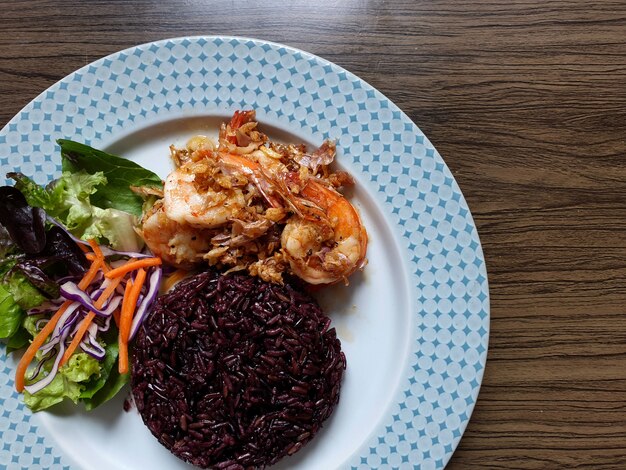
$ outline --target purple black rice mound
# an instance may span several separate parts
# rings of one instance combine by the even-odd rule
[[[283,457],[295,453],[313,438],[338,403],[341,381],[346,362],[334,329],[329,329],[330,320],[310,296],[287,285],[270,284],[248,275],[221,275],[207,271],[187,279],[159,299],[136,337],[132,362],[132,391],[138,409],[145,423],[158,440],[179,458],[203,468],[228,469],[261,468],[275,463]]]

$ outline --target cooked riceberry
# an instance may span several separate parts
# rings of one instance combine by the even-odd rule
[[[196,275],[180,283],[169,293],[159,298],[135,339],[132,360],[132,390],[136,405],[145,423],[156,438],[178,457],[202,468],[233,469],[262,468],[298,451],[311,440],[332,412],[339,398],[341,381],[346,362],[334,329],[329,329],[330,322],[313,298],[287,285],[270,284],[248,275],[220,275],[211,271]]]

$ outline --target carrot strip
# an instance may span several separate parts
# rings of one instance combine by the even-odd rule
[[[127,341],[130,335],[130,329],[132,322],[132,316],[136,308],[136,305],[143,285],[147,276],[147,272],[142,268],[140,268],[133,283],[128,302],[126,315],[122,311],[120,330],[123,336],[123,339]]]
[[[122,341],[118,341],[118,370],[120,374],[124,374],[128,373],[129,369],[128,358],[128,344]]]
[[[147,276],[147,272],[141,267],[137,272],[136,277],[128,294],[128,302],[123,306],[120,321],[119,335],[120,341],[119,372],[122,374],[128,372],[128,344],[133,315],[136,309],[138,299],[142,288]]]
[[[44,343],[48,337],[54,330],[60,318],[66,310],[73,302],[68,300],[64,302],[61,306],[44,327],[35,337],[20,360],[16,370],[15,383],[16,390],[21,393],[24,389],[25,383],[25,375],[28,367],[35,356],[37,351]],[[85,275],[78,284],[79,288],[84,290],[94,279],[101,265],[101,260],[96,260],[90,267]]]
[[[155,257],[153,258],[145,258],[130,262],[112,270],[105,274],[105,277],[109,278],[113,278],[124,275],[128,272],[142,268],[155,266],[163,264],[160,258]]]
[[[82,251],[86,253],[90,252],[89,251],[89,248],[88,248],[82,243],[77,243],[77,244]]]
[[[100,247],[96,241],[92,239],[91,239],[87,241],[91,247],[96,258],[102,260],[102,267],[103,271],[105,274],[110,271],[110,267],[106,264],[105,259]]]
[[[88,242],[93,251],[97,258],[102,259],[104,259],[104,256],[97,242],[93,239],[89,239]]]
[[[85,255],[88,260],[90,261],[94,261],[97,259],[99,259],[95,254],[90,252]],[[106,273],[110,271],[111,269],[105,261],[102,265],[102,269],[104,273]]]
[[[93,280],[97,274],[99,269],[101,268],[102,261],[99,260],[94,261],[85,275],[78,284],[78,287],[83,290],[90,285]]]
[[[118,286],[122,280],[122,277],[112,280],[103,291],[101,295],[94,304],[97,308],[101,308],[104,304],[104,303],[112,294]]]
[[[82,321],[70,344],[64,354],[60,362],[59,366],[63,366],[68,361],[79,345],[91,323],[95,317],[94,311],[90,311]],[[112,294],[120,283],[122,279],[121,277],[112,280],[99,297],[94,303],[95,307],[99,309],[104,306],[105,302]]]
[[[129,316],[131,293],[133,289],[133,284],[132,280],[129,280],[126,285],[120,317],[120,320],[118,336],[118,344],[119,348],[118,357],[118,369],[121,374],[128,372],[128,346],[127,341],[124,340],[123,327],[126,322],[126,317]]]
[[[114,320],[119,330],[120,322],[120,310],[118,307],[113,313]]]

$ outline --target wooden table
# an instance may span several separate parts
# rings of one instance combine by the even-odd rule
[[[70,72],[102,56],[139,43],[182,35],[225,34],[267,39],[301,48],[330,60],[357,74],[389,97],[417,123],[442,154],[464,192],[477,223],[487,261],[491,291],[492,319],[488,364],[479,400],[462,442],[450,462],[449,469],[518,468],[626,468],[626,88],[626,2],[603,0],[592,2],[537,0],[496,2],[335,0],[329,1],[212,2],[199,0],[81,1],[40,1],[0,2],[0,124],[4,124],[37,94]]]

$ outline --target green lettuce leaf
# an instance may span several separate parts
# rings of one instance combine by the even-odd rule
[[[77,403],[80,396],[81,389],[81,385],[73,381],[69,380],[62,374],[58,373],[54,378],[50,384],[41,390],[34,394],[30,394],[28,391],[24,391],[24,403],[33,411],[39,411],[50,407],[61,402],[67,397],[75,403]]]
[[[94,376],[99,377],[101,370],[99,361],[96,359],[83,352],[79,352],[73,354],[65,365],[60,369],[60,373],[66,377],[69,381],[78,382],[85,382],[89,380]]]
[[[100,363],[101,370],[99,376],[91,379],[86,385],[81,394],[82,399],[86,403],[105,385],[117,361],[119,349],[116,337],[117,335],[110,331],[105,336],[105,357]]]
[[[99,377],[91,380],[86,386],[81,395],[81,401],[84,403],[86,410],[90,411],[114,397],[124,386],[129,380],[129,374],[120,375],[117,368],[118,361],[119,347],[117,341],[117,336],[113,331],[109,331],[104,338],[106,344],[105,349],[105,357],[101,363],[101,373]]]
[[[45,188],[40,186],[26,176],[20,173],[12,173],[8,175],[16,181],[15,187],[22,192],[30,206],[43,208],[49,215],[62,221],[72,231],[84,231],[85,227],[90,224],[92,209],[90,195],[96,192],[97,187],[106,184],[107,180],[101,171],[91,174],[84,171],[64,172],[60,178],[52,182]]]
[[[44,315],[27,315],[24,319],[22,325],[23,327],[30,335],[33,339],[37,335],[39,331],[36,326],[37,321],[44,317]]]
[[[72,400],[75,404],[80,400],[81,394],[89,381],[100,376],[100,363],[95,359],[83,352],[73,354],[67,364],[60,369],[50,384],[35,394],[31,394],[26,391],[24,393],[24,403],[33,411],[39,411],[50,407],[61,402],[66,398]]]
[[[74,233],[82,234],[93,222],[94,210],[90,200],[90,195],[95,193],[97,186],[106,184],[107,180],[100,171],[92,175],[82,172],[78,172],[74,173],[64,172],[61,178],[57,180],[52,190],[56,195],[57,200],[55,204],[56,208],[52,212],[45,208],[49,214],[62,220],[68,229]]]
[[[143,199],[131,191],[130,186],[148,186],[162,188],[162,179],[154,173],[129,160],[101,151],[77,142],[61,139],[56,142],[61,146],[62,166],[64,171],[75,172],[83,170],[89,173],[102,172],[107,179],[108,183],[97,188],[91,199],[96,206],[103,208],[113,208],[127,212],[137,216],[141,215]]]
[[[32,337],[25,328],[21,327],[6,341],[6,350],[7,354],[25,347],[29,344]]]
[[[10,294],[15,302],[24,310],[28,310],[37,306],[44,302],[45,298],[39,290],[31,284],[23,274],[19,272],[14,272],[4,280],[3,286]]]
[[[101,209],[94,206],[92,224],[86,229],[82,235],[84,239],[94,238],[100,240],[106,239],[109,245],[118,250],[139,252],[143,247],[143,241],[137,234],[134,229],[136,222],[136,217],[129,213],[114,209]]]
[[[86,410],[90,411],[104,403],[112,398],[129,382],[130,374],[119,374],[117,367],[113,367],[109,376],[101,388],[94,394],[92,398],[84,398],[83,400]]]
[[[14,179],[16,182],[15,186],[25,197],[29,205],[33,207],[40,207],[46,210],[54,208],[54,204],[55,194],[50,190],[39,185],[23,174],[18,172],[12,172],[7,174],[7,177]]]
[[[25,196],[30,205],[44,208],[48,214],[62,222],[74,235],[84,239],[95,239],[116,249],[124,251],[140,251],[143,246],[143,242],[133,229],[137,219],[130,213],[113,208],[104,209],[93,204],[91,199],[99,189],[107,184],[107,179],[102,172],[90,174],[83,170],[74,172],[64,171],[61,177],[50,184],[45,188],[41,187],[24,175],[16,173],[10,175],[16,180],[16,186]]]
[[[0,338],[10,338],[19,330],[25,313],[16,302],[9,291],[0,285]]]

